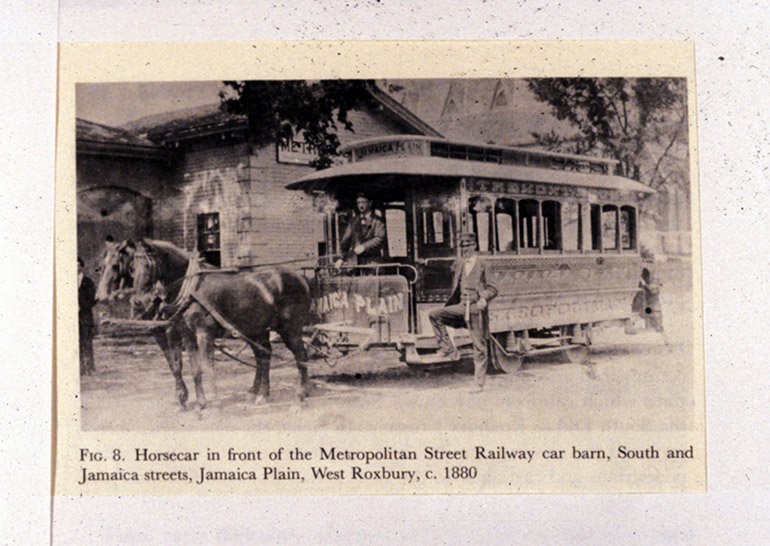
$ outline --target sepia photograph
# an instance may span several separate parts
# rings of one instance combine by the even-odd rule
[[[391,431],[691,431],[697,417],[694,344],[700,296],[694,283],[693,240],[699,235],[693,221],[687,77],[331,79],[85,82],[75,85],[78,347],[82,431],[288,430]]]
[[[296,2],[231,6],[220,2],[66,0],[6,9],[1,172],[6,220],[5,397],[2,442],[4,539],[38,544],[146,544],[339,543],[500,543],[667,543],[768,542],[767,370],[762,328],[768,307],[765,281],[767,176],[766,7],[751,2],[716,10],[716,4],[604,2],[509,4],[494,0],[453,4]]]

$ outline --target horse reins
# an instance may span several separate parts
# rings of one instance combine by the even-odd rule
[[[166,305],[167,309],[173,313],[167,320],[171,323],[175,323],[194,301],[199,304],[208,313],[212,316],[217,323],[235,337],[243,340],[247,343],[257,352],[268,357],[274,357],[286,362],[294,360],[273,355],[271,350],[245,334],[222,315],[207,298],[195,290],[198,281],[205,273],[237,273],[245,269],[255,269],[261,267],[271,267],[306,261],[306,259],[298,259],[281,262],[254,265],[243,268],[213,269],[201,269],[200,258],[196,255],[189,259],[187,270],[184,276],[168,285],[169,289],[181,282],[180,288],[173,302]],[[137,250],[134,254],[134,259],[141,258],[147,260],[150,272],[156,274],[159,278],[159,267],[156,260],[144,250],[140,255]],[[256,368],[256,366],[234,355],[219,344],[214,343],[215,348],[230,358],[249,367]]]

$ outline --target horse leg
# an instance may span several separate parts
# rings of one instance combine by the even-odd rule
[[[196,338],[198,349],[199,368],[202,373],[201,384],[201,409],[205,408],[208,404],[205,394],[207,390],[211,398],[211,406],[215,408],[220,408],[221,406],[217,385],[216,369],[213,358],[214,338],[214,333],[205,328],[196,331]]]
[[[297,397],[300,402],[303,402],[310,392],[310,384],[308,379],[307,356],[306,348],[302,339],[301,332],[294,328],[282,329],[279,333],[285,344],[293,354],[295,358],[299,375],[299,382],[297,392]]]
[[[175,381],[176,387],[176,396],[180,404],[182,409],[186,409],[186,405],[188,398],[188,391],[182,376],[182,369],[183,365],[181,347],[181,337],[178,331],[174,327],[165,329],[156,329],[152,332],[155,339],[163,352]]]
[[[255,340],[262,348],[252,347],[257,365],[254,382],[249,392],[254,395],[254,403],[259,404],[267,402],[269,398],[270,384],[269,374],[272,352],[269,335],[269,330],[264,330],[264,333],[257,336]]]
[[[200,363],[198,345],[194,334],[190,329],[185,328],[182,333],[182,337],[185,348],[189,356],[190,368],[193,378],[196,394],[196,402],[201,408],[205,403],[205,397],[202,384],[202,373]]]

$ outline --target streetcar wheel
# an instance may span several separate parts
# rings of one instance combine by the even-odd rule
[[[560,344],[566,347],[561,352],[562,358],[569,363],[583,363],[588,359],[589,353],[589,348],[587,344],[573,343],[573,336],[578,336],[582,333],[580,325],[570,325],[561,327],[560,331],[561,335]]]
[[[495,358],[497,365],[497,367],[505,373],[514,373],[520,370],[522,366],[524,357],[521,353],[509,351],[507,355],[498,347],[495,347]]]
[[[565,361],[569,363],[584,363],[588,358],[589,352],[589,348],[584,345],[574,345],[569,348],[561,350],[561,353]]]

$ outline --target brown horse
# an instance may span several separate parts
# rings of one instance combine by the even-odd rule
[[[206,392],[212,396],[214,405],[220,404],[216,381],[216,371],[212,357],[215,338],[223,336],[231,328],[251,345],[257,364],[253,386],[250,390],[256,403],[267,401],[270,391],[269,369],[271,356],[270,330],[278,333],[286,346],[294,355],[299,374],[297,397],[301,403],[307,396],[309,391],[307,356],[301,330],[310,323],[310,292],[304,277],[284,269],[272,268],[261,272],[207,272],[201,276],[193,291],[191,304],[183,313],[185,347],[190,350],[192,371],[195,379],[197,399],[202,408],[207,405]]]
[[[212,357],[215,339],[233,330],[251,344],[257,364],[253,386],[250,390],[258,403],[268,400],[270,390],[269,373],[271,354],[269,329],[279,334],[296,359],[299,375],[298,398],[301,402],[308,395],[307,356],[301,335],[303,327],[310,323],[310,292],[304,277],[284,269],[272,268],[257,272],[239,271],[222,271],[203,265],[200,271],[184,283],[191,258],[187,253],[167,242],[144,240],[122,246],[131,256],[130,268],[137,296],[145,296],[160,285],[165,287],[165,296],[161,300],[167,302],[174,300],[185,284],[183,300],[177,308],[164,311],[173,315],[167,326],[153,332],[165,355],[176,381],[177,398],[182,406],[186,406],[188,392],[181,374],[182,367],[181,346],[188,348],[198,404],[201,408],[208,406],[207,391],[214,405],[219,405],[219,395],[216,383],[216,371]],[[147,313],[165,312],[160,308],[150,308]]]

